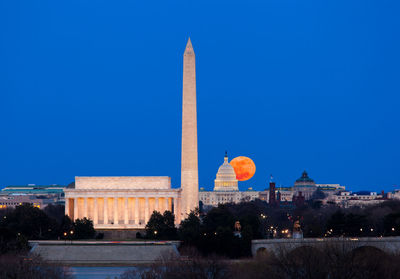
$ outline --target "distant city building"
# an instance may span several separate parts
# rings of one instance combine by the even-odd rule
[[[23,204],[30,204],[34,206],[39,208],[43,208],[50,204],[64,204],[64,190],[67,186],[52,184],[54,185],[43,185],[30,184],[26,185],[15,185],[7,186],[1,190],[0,195],[0,208],[5,208],[14,207]]]
[[[347,191],[343,191],[338,194],[330,196],[325,199],[325,202],[331,202],[335,203],[340,206],[346,208],[354,206],[363,207],[378,204],[388,200],[384,193],[378,194],[375,192],[364,191],[356,192]]]
[[[291,187],[280,187],[276,190],[279,194],[279,200],[277,195],[277,201],[280,202],[292,202],[293,200],[294,192]]]
[[[200,201],[206,206],[218,206],[218,204],[231,203],[238,203],[244,201],[251,201],[257,199],[265,201],[271,204],[280,205],[289,205],[293,203],[300,205],[311,198],[316,191],[320,191],[326,199],[333,196],[340,194],[340,192],[345,191],[345,186],[341,186],[340,184],[316,184],[314,180],[309,177],[306,171],[303,172],[301,177],[295,181],[294,186],[288,187],[276,186],[275,182],[270,182],[269,188],[262,191],[254,191],[251,187],[246,191],[239,191],[238,184],[233,167],[229,164],[227,155],[225,153],[224,163],[219,167],[214,184],[214,191],[205,191],[204,188],[200,188],[199,197]],[[331,201],[335,200],[334,196]]]
[[[39,198],[36,197],[31,195],[0,195],[0,209],[13,208],[17,206],[25,204],[29,204],[35,207],[43,209],[44,208],[49,204],[55,204],[58,202],[57,201],[53,199]]]
[[[400,200],[400,189],[395,189],[394,191],[387,193],[387,198],[390,199]]]
[[[269,187],[270,185],[269,191],[269,195],[268,200],[270,205],[276,204],[276,195],[275,182],[270,182]],[[261,192],[260,195],[262,196]]]
[[[339,184],[316,184],[318,190],[322,191],[327,197],[333,195],[334,195],[346,190],[345,188],[346,187]]]
[[[341,186],[340,184],[316,184],[314,180],[309,177],[307,172],[304,171],[301,177],[295,181],[294,186],[288,187],[276,186],[275,184],[271,185],[271,182],[269,189],[259,192],[259,196],[261,200],[264,200],[269,202],[274,201],[280,203],[290,203],[296,200],[298,204],[310,199],[317,190],[323,193],[327,197],[340,193],[341,191],[345,191],[345,186]],[[273,192],[276,196],[271,196]],[[279,191],[279,197],[277,196]]]
[[[49,185],[43,185],[30,184],[26,185],[13,185],[7,186],[1,190],[0,196],[1,195],[19,194],[22,195],[51,195],[56,196],[60,199],[64,198],[64,189],[68,186],[59,185],[55,184]]]
[[[294,184],[292,191],[293,191],[293,195],[297,196],[301,193],[307,201],[311,196],[317,189],[317,187],[314,181],[308,175],[306,171],[304,171],[299,179],[298,178]]]

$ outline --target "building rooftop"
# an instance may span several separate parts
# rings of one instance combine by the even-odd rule
[[[303,183],[305,182],[314,183],[314,180],[309,177],[307,172],[304,170],[301,177],[295,181],[298,182],[303,182]]]
[[[10,185],[5,187],[1,190],[0,194],[58,194],[63,193],[64,189],[68,186],[62,185],[53,184],[51,185],[43,185],[29,184],[27,185]]]

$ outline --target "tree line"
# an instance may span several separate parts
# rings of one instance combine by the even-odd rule
[[[196,211],[190,213],[188,217],[181,222],[177,229],[174,224],[174,215],[168,211],[163,214],[154,211],[146,227],[146,237],[152,239],[174,239],[182,241],[182,247],[195,247],[204,256],[216,254],[230,258],[236,258],[247,257],[251,255],[251,239],[292,237],[293,222],[299,221],[304,237],[371,237],[400,236],[400,201],[387,201],[380,204],[363,208],[358,207],[342,208],[332,204],[323,207],[317,200],[313,199],[303,204],[289,207],[277,207],[260,200],[235,204],[223,204],[206,212]],[[236,234],[234,228],[236,221],[241,225],[240,235]]]
[[[118,279],[172,279],[201,278],[224,279],[326,279],[334,278],[339,279],[396,279],[400,277],[399,255],[385,253],[373,247],[364,247],[356,248],[347,242],[331,242],[327,241],[324,246],[319,249],[305,246],[291,251],[283,249],[273,254],[262,254],[252,259],[246,259],[238,261],[228,261],[224,258],[215,255],[203,256],[193,251],[188,251],[189,257],[184,260],[171,256],[163,257],[160,262],[154,264],[149,268],[129,270],[122,274]]]
[[[64,206],[58,205],[49,205],[42,210],[26,203],[13,209],[0,210],[0,252],[5,253],[11,251],[20,251],[29,249],[28,244],[28,240],[45,240],[68,239],[87,239],[94,238],[96,234],[91,220],[85,218],[72,221],[69,217],[64,214]]]
[[[198,210],[191,212],[176,228],[174,214],[169,211],[162,213],[154,211],[146,226],[144,238],[158,240],[182,240],[182,247],[194,247],[204,256],[215,254],[230,258],[239,258],[251,256],[251,239],[291,237],[292,228],[295,221],[299,221],[304,237],[333,237],[396,236],[400,235],[400,201],[387,201],[380,204],[363,208],[356,207],[348,208],[341,208],[336,205],[321,206],[317,199],[312,199],[306,203],[295,206],[272,206],[264,201],[259,200],[248,202],[224,204],[206,211]],[[86,218],[73,221],[64,214],[64,207],[59,205],[49,205],[42,210],[25,204],[12,209],[0,210],[0,251],[5,252],[9,250],[27,249],[27,240],[34,239],[88,239],[102,236],[95,232],[92,221]],[[240,235],[235,229],[236,222],[240,222]]]

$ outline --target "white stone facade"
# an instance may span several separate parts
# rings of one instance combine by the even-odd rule
[[[93,220],[95,229],[127,229],[132,228],[139,229],[144,228],[154,210],[162,213],[167,210],[175,213],[176,223],[180,223],[180,189],[171,189],[170,181],[170,177],[76,177],[75,189],[65,189],[66,198],[65,201],[66,214],[74,220],[85,217]]]
[[[378,194],[375,192],[371,192],[368,194],[359,194],[353,193],[350,191],[343,191],[338,194],[327,197],[326,201],[331,202],[333,202],[345,208],[353,206],[365,207],[366,206],[378,204],[383,202],[387,200],[382,194]]]
[[[181,169],[182,206],[182,211],[185,216],[199,206],[199,197],[198,193],[199,189],[198,176],[198,159],[197,136],[197,116],[196,85],[195,54],[190,39],[189,39],[184,53],[183,64],[183,86],[182,109],[182,136]]]
[[[224,162],[219,168],[214,183],[214,191],[238,191],[238,181],[233,166],[228,163],[228,157],[225,153]]]
[[[233,203],[239,203],[245,201],[252,201],[259,198],[259,193],[261,193],[257,191],[248,191],[199,191],[199,198],[205,206],[218,206],[218,204]]]
[[[166,190],[171,188],[171,181],[170,177],[155,177],[147,176],[149,177],[131,176],[120,176],[116,177],[110,176],[106,177],[86,176],[88,177],[80,176],[75,178],[75,189],[105,189],[103,190],[112,189],[139,189],[137,190],[145,189],[162,189]]]

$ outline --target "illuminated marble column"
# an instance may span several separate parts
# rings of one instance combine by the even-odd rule
[[[145,223],[146,225],[149,219],[149,201],[147,196],[145,199]]]
[[[173,213],[175,216],[176,221],[178,220],[179,216],[178,200],[178,198],[173,198]]]
[[[84,204],[83,211],[84,212],[83,217],[89,218],[88,217],[88,210],[87,199],[85,196],[84,200]]]
[[[164,206],[165,210],[166,211],[170,210],[168,208],[168,197],[166,197],[164,198],[165,208]]]
[[[77,219],[78,217],[78,198],[74,198],[74,212],[73,221]]]
[[[93,219],[94,219],[93,221],[94,225],[97,225],[98,223],[98,199],[96,196],[94,199],[94,207],[93,211],[94,209],[93,216],[94,216]]]
[[[108,198],[104,197],[103,200],[104,201],[103,204],[104,204],[103,207],[103,224],[108,224]]]
[[[155,200],[155,211],[160,212],[159,205],[159,198],[156,197]]]
[[[180,224],[180,221],[181,223],[183,213],[182,212],[182,208],[181,204],[182,202],[181,198],[178,197],[177,200],[177,216],[175,220],[176,224]]]
[[[67,216],[71,217],[69,205],[69,198],[66,198],[65,201],[65,215],[69,215]]]
[[[135,224],[139,224],[139,198],[136,197],[135,199],[134,218],[134,222]]]
[[[128,206],[128,199],[126,196],[124,199],[124,224],[129,224]]]
[[[118,225],[118,198],[115,198],[114,196],[114,211],[113,209],[114,213],[113,211],[114,215],[114,225]]]

